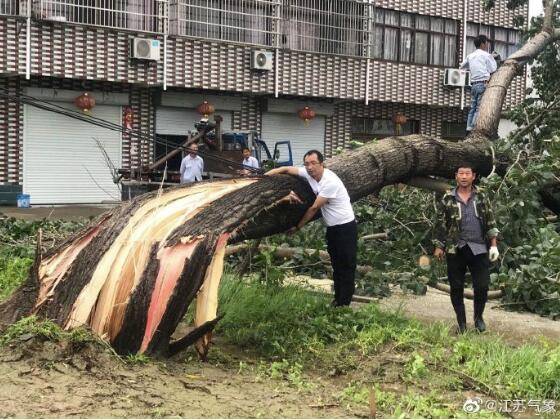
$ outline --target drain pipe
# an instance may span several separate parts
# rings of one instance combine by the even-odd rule
[[[29,80],[31,75],[31,0],[27,0],[27,7],[26,30],[26,79]]]
[[[369,100],[370,80],[370,63],[371,61],[369,57],[366,61],[366,76],[365,91],[366,89],[365,96],[365,106],[369,105]]]
[[[279,98],[279,73],[278,75],[279,69],[279,49],[278,46],[275,50],[275,56],[274,85],[274,94],[275,98]]]
[[[466,52],[467,24],[467,0],[463,0],[463,25],[462,48],[462,53],[461,64],[465,60],[466,56]],[[466,88],[464,85],[461,90],[461,100],[460,98],[461,105],[460,109],[464,111],[465,103],[465,98],[466,94],[465,90]]]
[[[163,56],[163,90],[166,91],[167,89],[167,45],[168,35],[164,33],[163,40],[163,49],[164,47]]]

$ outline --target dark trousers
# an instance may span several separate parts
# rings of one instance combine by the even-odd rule
[[[356,220],[345,224],[327,227],[326,237],[327,241],[328,252],[330,256],[333,272],[335,303],[338,306],[349,305],[355,289],[355,279],[357,244],[357,227]]]
[[[468,244],[462,248],[458,249],[456,254],[447,254],[447,265],[448,275],[451,291],[451,301],[456,314],[458,323],[461,324],[466,324],[465,308],[463,298],[466,268],[468,267],[473,280],[474,298],[474,316],[475,320],[482,317],[487,298],[490,277],[489,274],[489,267],[488,254],[485,253],[474,256]]]

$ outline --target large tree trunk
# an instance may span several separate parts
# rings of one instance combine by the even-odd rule
[[[42,255],[39,251],[27,281],[9,300],[0,305],[0,323],[5,325],[31,313],[51,319],[66,329],[85,325],[104,338],[120,353],[170,354],[197,340],[197,349],[203,357],[208,349],[211,330],[216,323],[217,293],[226,244],[283,232],[297,223],[315,198],[305,180],[290,175],[202,183],[146,194],[103,215],[59,246]],[[353,201],[379,190],[384,186],[409,180],[413,177],[433,175],[450,178],[459,164],[465,162],[476,165],[480,173],[488,173],[492,166],[492,153],[488,137],[497,127],[506,88],[519,68],[555,38],[550,31],[544,31],[508,60],[494,76],[482,103],[482,108],[476,128],[464,143],[452,143],[420,135],[391,138],[350,151],[327,161],[327,166],[339,175],[345,184]],[[170,342],[173,332],[198,293],[195,329],[184,338]],[[292,190],[303,199],[303,204],[289,204],[282,200]]]

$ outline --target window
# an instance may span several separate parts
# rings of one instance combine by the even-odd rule
[[[137,31],[162,32],[162,18],[156,1],[138,0],[117,1],[111,0],[42,0],[38,2],[33,2],[34,6],[33,12],[42,19],[61,21],[98,26],[131,29]]]
[[[282,8],[282,20],[281,24],[282,38],[282,45],[287,48],[298,50],[358,56],[364,56],[364,29],[367,21],[364,3],[346,0],[331,0],[327,2],[318,2],[314,0],[295,0]]]
[[[442,126],[441,137],[446,140],[453,140],[451,141],[461,140],[465,138],[467,133],[466,130],[466,122],[447,122],[443,121]]]
[[[369,141],[374,139],[379,139],[387,137],[394,136],[396,132],[395,125],[391,119],[361,118],[352,118],[351,133],[352,140],[363,141]],[[414,134],[419,132],[419,122],[415,120],[408,120],[408,122],[401,126],[401,135],[405,135]]]
[[[488,26],[475,23],[468,23],[467,28],[467,44],[466,53],[469,54],[473,52],[476,48],[474,44],[474,40],[478,35],[483,34],[487,36],[490,42],[489,52],[495,51],[500,54],[500,57],[504,60],[510,55],[519,49],[520,39],[520,34],[518,30]]]
[[[387,60],[439,66],[455,67],[457,64],[458,25],[457,21],[438,17],[433,17],[381,9],[376,9],[373,48],[374,57]]]
[[[224,2],[223,0],[175,0],[170,2],[169,11],[169,18],[170,32],[175,35],[182,35],[262,45],[272,45],[272,23],[274,19],[273,10],[274,3],[270,0],[237,0]]]

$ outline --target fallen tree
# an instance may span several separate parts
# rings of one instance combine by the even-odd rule
[[[305,180],[289,176],[274,176],[204,183],[150,193],[105,214],[55,248],[42,255],[39,240],[35,260],[27,280],[10,299],[0,305],[0,323],[4,326],[30,314],[51,319],[68,330],[84,324],[104,338],[120,353],[170,354],[196,342],[197,351],[204,357],[208,349],[211,331],[217,320],[217,295],[226,245],[283,232],[297,223],[315,198]],[[483,99],[476,128],[463,143],[453,143],[422,135],[388,138],[382,142],[372,143],[328,160],[327,165],[343,180],[353,201],[378,191],[386,185],[409,181],[413,178],[432,176],[451,178],[458,163],[473,163],[481,174],[489,174],[493,166],[490,138],[496,133],[506,91],[515,75],[521,72],[525,64],[552,42],[560,38],[560,31],[547,26],[508,59],[492,77]],[[195,297],[197,301],[194,330],[184,337],[171,342],[172,334]],[[302,200],[302,204],[291,204],[284,199],[293,190]]]

